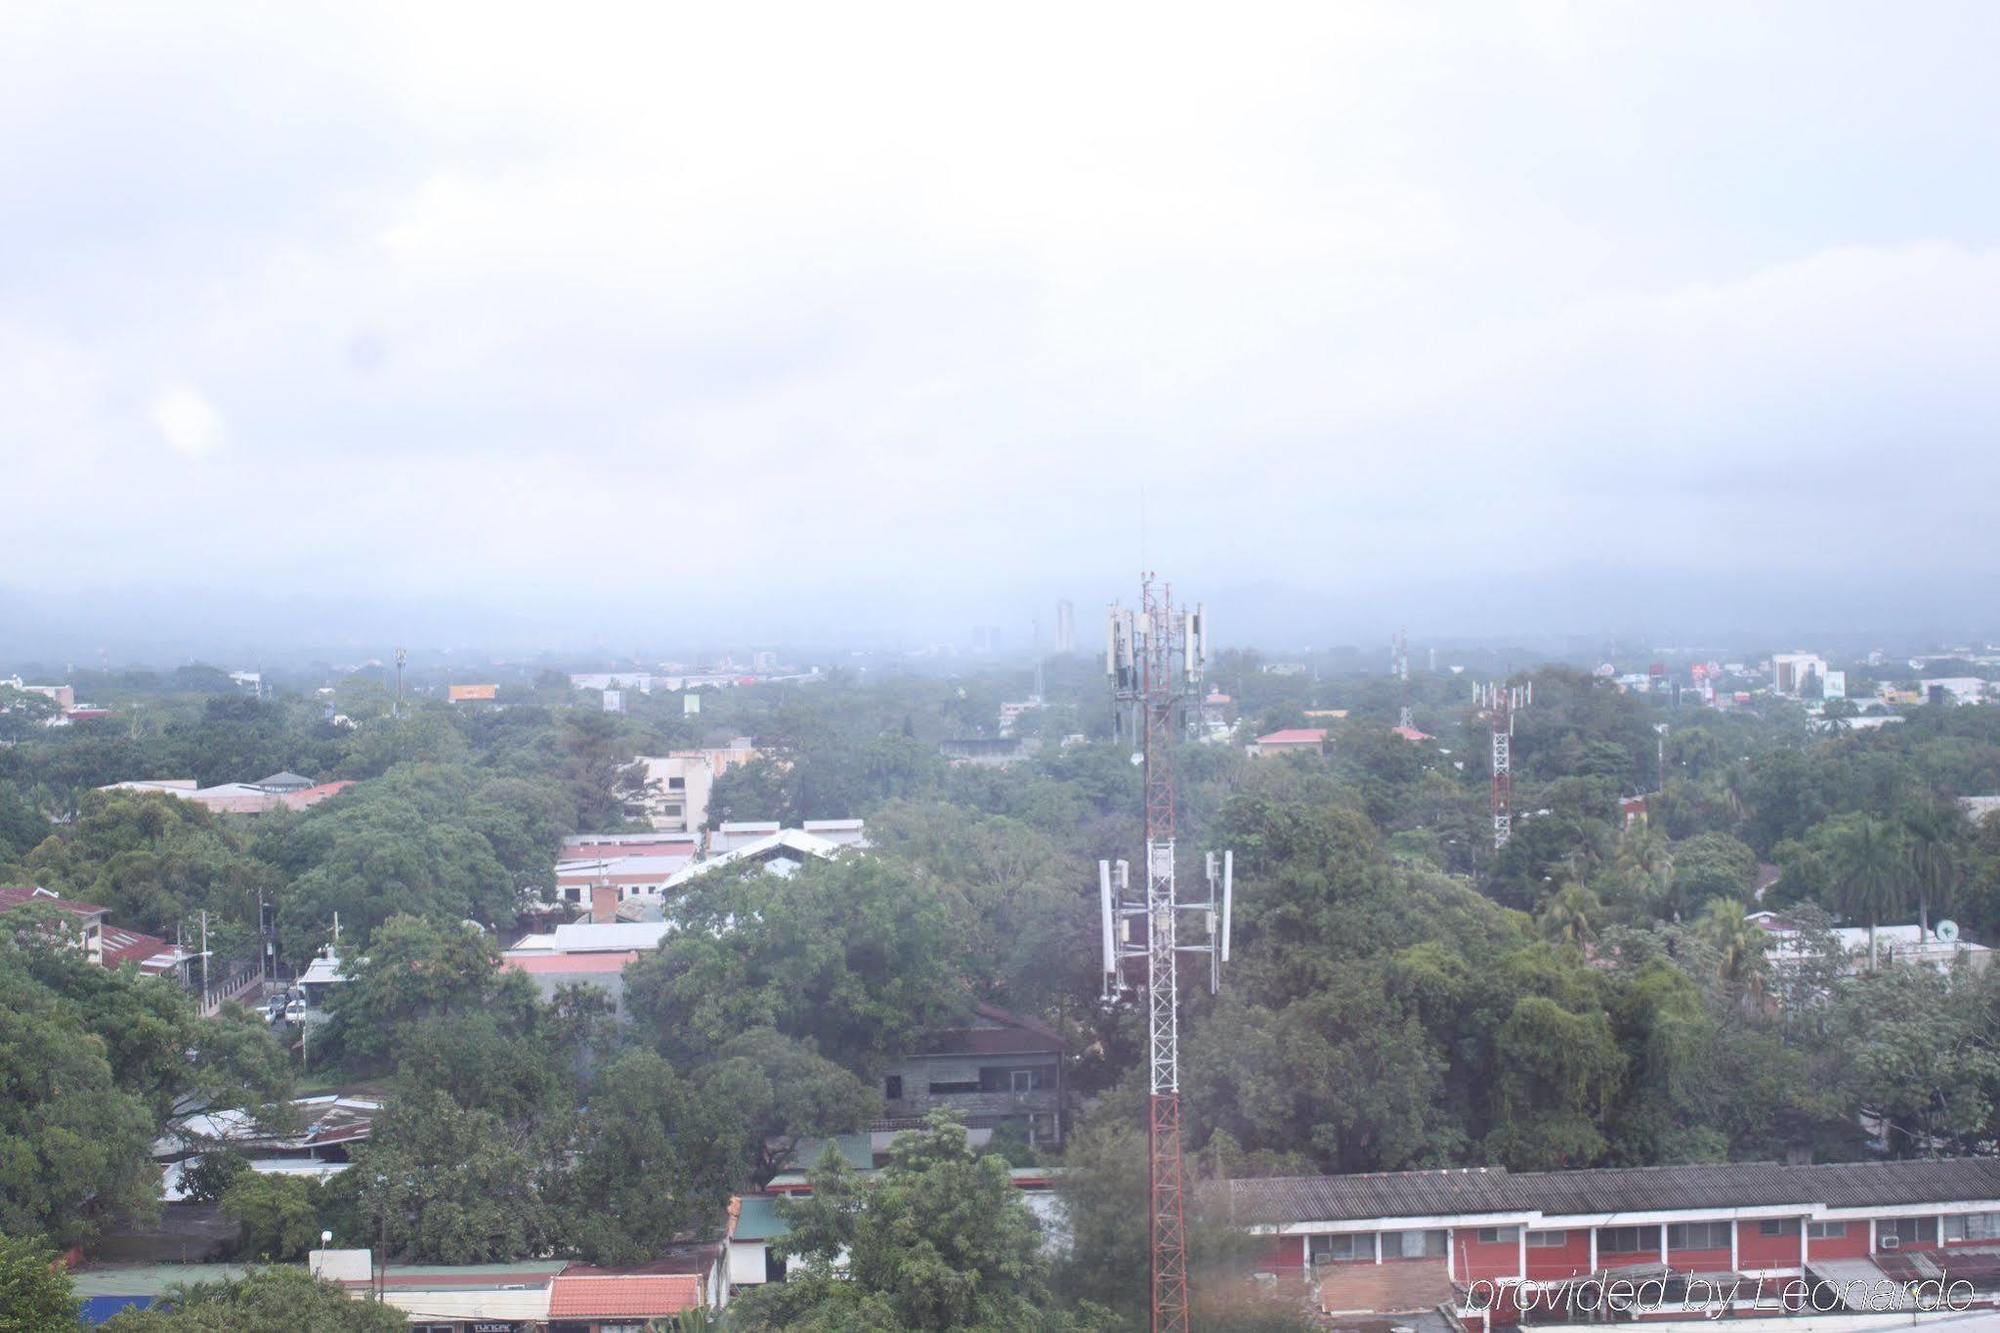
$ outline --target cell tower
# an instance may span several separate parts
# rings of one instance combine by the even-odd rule
[[[1514,711],[1532,704],[1533,680],[1517,687],[1500,681],[1474,685],[1474,699],[1491,722],[1491,795],[1494,848],[1496,852],[1506,845],[1511,835],[1512,795],[1511,772],[1511,745]]]
[[[1410,673],[1406,630],[1399,629],[1392,642],[1391,674],[1401,682],[1401,698],[1398,727],[1406,731],[1414,729],[1413,710],[1410,699]]]
[[[1132,761],[1144,766],[1145,851],[1143,892],[1133,894],[1129,863],[1100,861],[1104,995],[1108,1003],[1133,985],[1126,964],[1143,957],[1149,1032],[1149,1231],[1151,1255],[1151,1327],[1154,1333],[1186,1333],[1190,1317],[1178,1070],[1178,954],[1207,953],[1212,994],[1229,951],[1233,853],[1208,853],[1205,859],[1206,898],[1187,902],[1177,897],[1175,872],[1176,746],[1185,733],[1187,700],[1198,694],[1208,646],[1203,608],[1176,613],[1168,587],[1143,574],[1141,605],[1137,612],[1112,605],[1105,661],[1115,697],[1141,746]],[[1183,942],[1179,920],[1187,912],[1196,913],[1193,943]]]

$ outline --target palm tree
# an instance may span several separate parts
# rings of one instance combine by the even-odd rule
[[[1538,921],[1546,938],[1586,947],[1595,936],[1595,921],[1603,907],[1596,894],[1581,883],[1572,880],[1547,901]]]
[[[1717,976],[1728,988],[1749,998],[1761,998],[1769,965],[1766,933],[1748,919],[1747,909],[1741,901],[1729,897],[1710,900],[1697,927],[1698,935],[1718,952]]]
[[[1856,920],[1867,920],[1869,931],[1869,971],[1876,969],[1876,930],[1881,917],[1902,911],[1907,900],[1908,866],[1901,830],[1872,816],[1858,814],[1838,817],[1828,824],[1828,863],[1834,898],[1842,914]]]
[[[1908,861],[1913,883],[1917,891],[1920,925],[1928,933],[1930,908],[1934,903],[1941,911],[1947,910],[1959,876],[1958,841],[1965,823],[1956,807],[1932,801],[1905,812],[1903,824],[1908,840]]]

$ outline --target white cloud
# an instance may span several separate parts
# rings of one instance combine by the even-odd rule
[[[174,450],[189,458],[202,460],[222,448],[226,440],[226,428],[222,416],[199,390],[184,384],[162,389],[151,401],[149,415],[158,432]]]

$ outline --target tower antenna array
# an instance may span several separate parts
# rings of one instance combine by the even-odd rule
[[[1122,728],[1141,745],[1132,760],[1144,768],[1145,852],[1141,890],[1134,894],[1128,862],[1099,862],[1104,993],[1107,1003],[1138,984],[1127,965],[1143,958],[1149,1037],[1149,1231],[1151,1258],[1151,1327],[1154,1333],[1186,1333],[1190,1318],[1178,1064],[1178,954],[1207,953],[1211,994],[1219,985],[1221,964],[1228,960],[1233,876],[1233,853],[1209,852],[1205,859],[1206,897],[1188,902],[1177,897],[1175,870],[1176,748],[1186,735],[1189,699],[1198,696],[1207,654],[1207,628],[1204,608],[1176,612],[1169,586],[1143,574],[1138,610],[1110,607],[1106,660]],[[1187,939],[1181,929],[1182,913],[1195,913]]]

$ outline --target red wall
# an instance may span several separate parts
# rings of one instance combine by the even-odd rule
[[[1797,1268],[1800,1262],[1801,1240],[1800,1235],[1762,1236],[1757,1220],[1745,1219],[1737,1223],[1739,1267],[1752,1269]],[[1802,1231],[1806,1223],[1801,1218],[1798,1224]]]
[[[1479,1228],[1460,1228],[1451,1232],[1450,1243],[1455,1275],[1459,1281],[1520,1275],[1519,1240],[1482,1244],[1477,1240]]]
[[[1303,1269],[1305,1261],[1304,1255],[1306,1242],[1301,1236],[1266,1236],[1266,1243],[1252,1265],[1252,1271],[1266,1271],[1284,1273],[1295,1273]]]
[[[1559,1248],[1537,1248],[1531,1245],[1527,1248],[1528,1277],[1534,1279],[1554,1279],[1587,1274],[1589,1270],[1590,1231],[1586,1228],[1575,1228],[1568,1231],[1566,1244]]]
[[[1848,1219],[1846,1235],[1840,1238],[1809,1239],[1809,1259],[1863,1258],[1868,1256],[1869,1225],[1866,1219]]]

